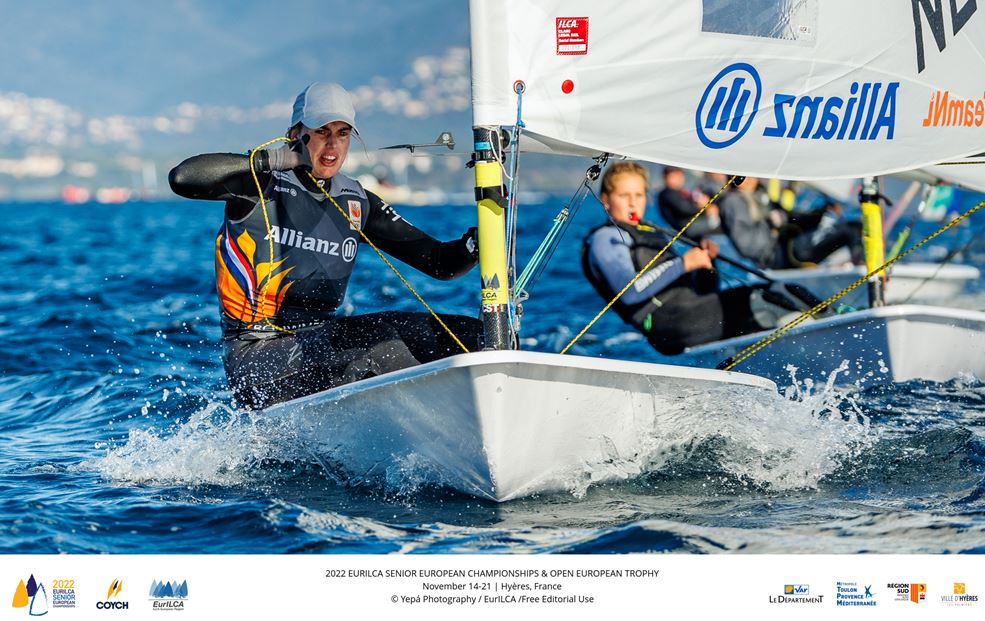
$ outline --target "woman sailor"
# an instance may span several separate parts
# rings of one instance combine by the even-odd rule
[[[770,313],[753,313],[751,299],[762,306],[756,288],[742,287],[719,291],[716,277],[712,271],[712,260],[718,255],[718,246],[707,240],[679,256],[670,248],[620,297],[613,307],[623,320],[640,330],[658,352],[669,355],[681,353],[685,348],[764,329],[776,324]],[[602,178],[600,198],[611,221],[592,230],[584,240],[582,251],[582,265],[586,276],[600,295],[608,302],[667,244],[667,238],[645,222],[648,182],[647,170],[636,162],[618,162],[609,167]]]
[[[247,155],[234,154],[204,154],[187,159],[172,170],[169,179],[173,192],[187,198],[225,201],[225,216],[215,243],[216,284],[220,302],[225,371],[239,401],[250,407],[262,407],[346,383],[451,355],[462,350],[433,317],[423,313],[385,312],[349,317],[335,315],[345,295],[362,232],[382,251],[437,279],[457,278],[472,269],[477,262],[474,229],[456,241],[441,243],[407,222],[388,204],[339,171],[345,161],[353,133],[358,133],[350,95],[338,84],[314,82],[297,95],[285,146],[259,151],[253,161],[266,205],[262,205]],[[443,321],[470,351],[477,348],[482,323],[467,316],[442,316]]]

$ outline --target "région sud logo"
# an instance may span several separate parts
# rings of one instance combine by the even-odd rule
[[[800,140],[893,140],[895,132],[896,104],[899,82],[852,82],[846,91],[835,94],[801,94],[774,93],[772,105],[773,118],[771,124],[762,130],[761,137]],[[722,69],[708,85],[702,95],[695,112],[695,127],[698,138],[707,148],[718,149],[729,147],[740,139],[750,130],[758,113],[763,92],[762,81],[757,70],[750,63],[736,62]]]
[[[894,600],[906,602],[919,603],[926,600],[927,590],[927,583],[888,583],[887,588],[894,592]]]

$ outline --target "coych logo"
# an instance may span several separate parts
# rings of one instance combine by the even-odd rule
[[[107,592],[106,601],[98,601],[95,606],[98,610],[128,610],[130,602],[120,599],[122,587],[122,580],[118,579],[114,579],[110,584]]]

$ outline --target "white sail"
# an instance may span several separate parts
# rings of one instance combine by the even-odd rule
[[[596,0],[471,0],[473,108],[475,126],[514,125],[518,113],[514,82],[523,81],[522,119],[527,143],[563,153],[610,153],[690,168],[786,179],[818,179],[875,175],[918,168],[982,152],[985,143],[985,9],[975,0],[707,0],[688,2],[662,0],[603,2]]]
[[[907,174],[907,176],[929,184],[947,183],[958,185],[967,189],[980,192],[985,192],[985,156],[978,156],[926,167]]]

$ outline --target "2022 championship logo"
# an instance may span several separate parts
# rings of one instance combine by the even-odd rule
[[[761,133],[762,138],[835,141],[894,140],[897,96],[900,82],[852,82],[845,91],[834,93],[796,95],[776,92],[772,98],[773,120]],[[733,145],[751,129],[758,114],[763,93],[762,81],[757,70],[750,63],[738,62],[723,68],[707,86],[698,104],[695,115],[695,125],[698,138],[707,148],[720,149]]]

